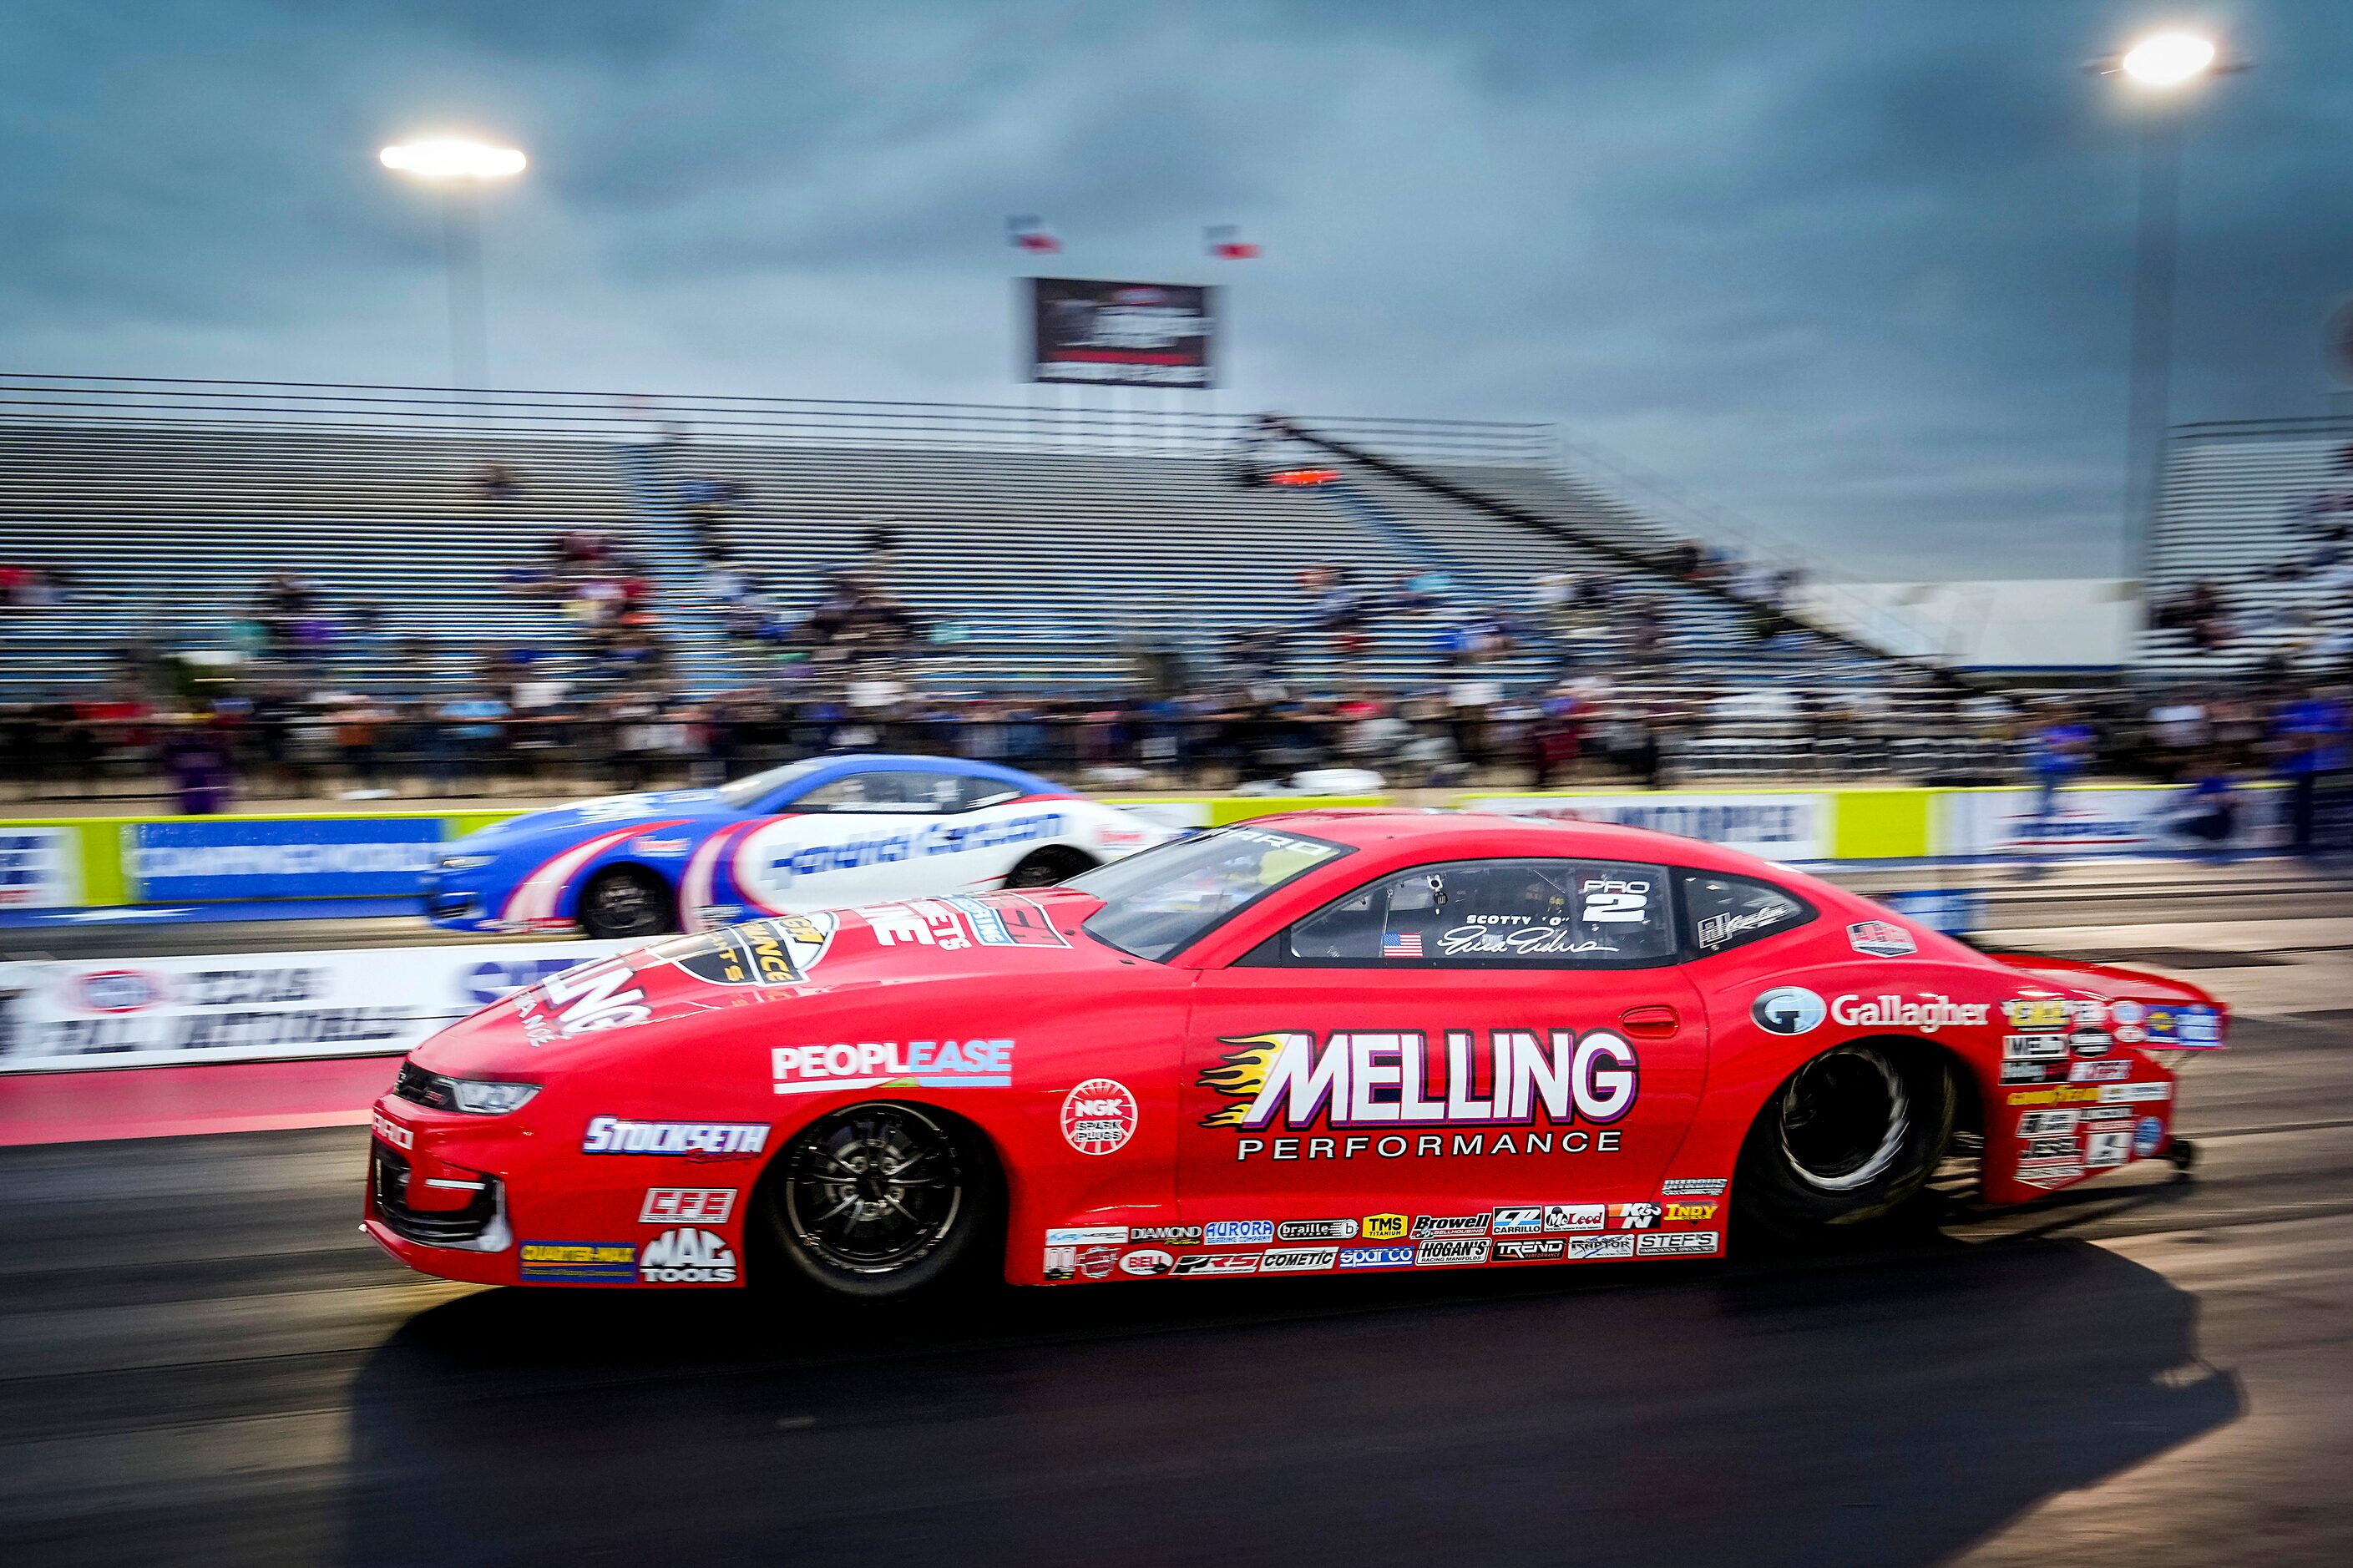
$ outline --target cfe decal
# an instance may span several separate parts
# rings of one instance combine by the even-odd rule
[[[1432,1075],[1422,1032],[1333,1030],[1319,1046],[1312,1032],[1286,1031],[1223,1038],[1229,1049],[1220,1064],[1200,1073],[1199,1085],[1230,1100],[1203,1120],[1201,1125],[1256,1131],[1280,1121],[1287,1127],[1366,1128],[1612,1123],[1631,1110],[1639,1092],[1639,1063],[1632,1045],[1609,1031],[1553,1029],[1541,1040],[1535,1030],[1489,1030],[1483,1048],[1472,1030],[1443,1030],[1443,1078]]]

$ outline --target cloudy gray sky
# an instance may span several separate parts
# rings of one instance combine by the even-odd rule
[[[702,0],[16,0],[0,20],[0,368],[122,374],[440,383],[447,369],[439,230],[428,198],[375,166],[380,144],[429,129],[512,139],[534,163],[488,215],[494,381],[532,387],[996,400],[1012,397],[1007,214],[1043,213],[1069,243],[1057,270],[1086,276],[1196,279],[1204,223],[1238,222],[1268,255],[1228,268],[1236,321],[1228,407],[1553,420],[1872,577],[2102,574],[2115,570],[2136,132],[2114,87],[2077,67],[2158,22],[2211,26],[2259,67],[2200,90],[2185,174],[2178,416],[2209,419],[2323,412],[2320,322],[2353,285],[2353,7],[2339,0],[1472,0],[1472,4]]]

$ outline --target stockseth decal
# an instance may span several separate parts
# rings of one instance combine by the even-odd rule
[[[677,1228],[666,1232],[639,1251],[638,1261],[641,1281],[653,1284],[732,1284],[737,1280],[737,1258],[718,1235],[696,1228]]]
[[[1482,1051],[1471,1030],[1444,1030],[1444,1082],[1427,1081],[1426,1036],[1419,1032],[1333,1031],[1319,1048],[1311,1032],[1287,1031],[1224,1038],[1223,1062],[1200,1073],[1198,1084],[1232,1101],[1202,1120],[1203,1126],[1261,1130],[1278,1120],[1293,1129],[1322,1124],[1335,1129],[1454,1126],[1472,1127],[1615,1122],[1633,1109],[1639,1090],[1639,1064],[1633,1046],[1613,1033],[1554,1029],[1546,1044],[1531,1030],[1493,1030]],[[1491,1086],[1484,1097],[1472,1092],[1482,1079]]]
[[[699,1123],[633,1121],[600,1115],[589,1121],[581,1151],[587,1154],[663,1155],[697,1160],[730,1160],[752,1158],[762,1152],[770,1129],[768,1124]]]
[[[1485,1264],[1489,1258],[1489,1242],[1486,1238],[1450,1237],[1420,1241],[1415,1258],[1416,1267],[1451,1265]]]
[[[1617,1234],[1567,1237],[1566,1259],[1574,1261],[1630,1258],[1634,1257],[1635,1235],[1620,1233]]]
[[[636,1283],[638,1277],[637,1249],[633,1242],[598,1243],[522,1241],[519,1249],[519,1278],[524,1283]]]
[[[737,1195],[737,1189],[653,1188],[646,1190],[638,1218],[640,1223],[675,1225],[682,1223],[723,1224],[731,1217]]]
[[[1262,1254],[1261,1273],[1330,1271],[1336,1266],[1337,1247],[1326,1247],[1315,1248],[1284,1248],[1271,1249]]]
[[[1060,1116],[1064,1138],[1074,1150],[1087,1155],[1105,1155],[1118,1151],[1133,1137],[1140,1115],[1134,1094],[1116,1080],[1096,1077],[1076,1085],[1065,1098]]]
[[[912,1084],[935,1088],[1010,1087],[1015,1042],[1008,1038],[991,1039],[864,1042],[776,1047],[771,1051],[775,1091],[781,1095]]]
[[[1719,1232],[1710,1231],[1657,1232],[1642,1234],[1635,1238],[1637,1254],[1645,1256],[1712,1254],[1720,1249],[1721,1237]]]
[[[1722,1195],[1726,1186],[1725,1179],[1677,1178],[1665,1181],[1662,1184],[1662,1194],[1665,1196],[1694,1196],[1715,1197]]]

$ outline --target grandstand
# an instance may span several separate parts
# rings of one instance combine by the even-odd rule
[[[2353,637],[2353,579],[2342,534],[2353,512],[2353,422],[2340,417],[2187,425],[2169,438],[2145,574],[2152,613],[2132,662],[2143,677],[2185,679],[2241,674],[2271,662],[2292,668],[2341,658]],[[2202,584],[2213,593],[2221,622],[2203,647],[2190,625],[2164,625],[2166,607],[2184,603]]]
[[[926,689],[1072,693],[1124,687],[1144,648],[1213,668],[1237,635],[1276,630],[1291,648],[1285,670],[1306,683],[1396,688],[1435,679],[1443,615],[1375,617],[1365,647],[1343,661],[1307,622],[1301,572],[1343,563],[1369,588],[1434,571],[1451,579],[1450,610],[1516,618],[1518,645],[1478,673],[1516,686],[1556,669],[1562,651],[1529,613],[1529,584],[1542,572],[1617,572],[1696,531],[1570,472],[1551,433],[1537,426],[1335,419],[1298,422],[1545,518],[1548,534],[1387,474],[1354,468],[1324,489],[1268,491],[1231,482],[1241,417],[1039,406],[923,405],[716,399],[669,403],[563,394],[446,394],[402,389],[16,378],[0,378],[0,563],[60,568],[71,575],[68,603],[0,619],[0,695],[20,700],[94,691],[125,643],[230,656],[267,574],[291,569],[317,580],[329,619],[379,606],[376,630],[335,640],[325,671],[346,687],[419,678],[392,663],[409,635],[433,640],[438,676],[461,674],[477,643],[535,644],[561,668],[573,635],[552,603],[506,592],[501,579],[569,528],[610,530],[643,562],[679,675],[693,689],[751,679],[769,652],[724,637],[688,512],[697,485],[740,486],[727,533],[786,619],[806,616],[829,571],[864,571],[902,597],[934,635],[913,671]],[[1635,571],[1630,585],[1660,607],[1682,689],[1783,683],[1921,686],[1917,673],[1801,632],[1760,657],[1751,612],[1717,589]],[[1607,630],[1582,651],[1622,679],[1646,677]],[[901,542],[883,562],[868,559],[868,531],[885,517]],[[516,476],[511,494],[486,495],[480,477],[493,465]]]

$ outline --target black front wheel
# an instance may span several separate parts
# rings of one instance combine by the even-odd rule
[[[1796,1237],[1883,1220],[1919,1192],[1936,1170],[1953,1130],[1957,1099],[1950,1067],[1935,1049],[1905,1041],[1864,1041],[1838,1046],[1801,1066],[1767,1101],[1744,1143],[1735,1186],[1738,1214],[1773,1234]]]
[[[1008,889],[1044,888],[1056,885],[1093,867],[1095,862],[1084,853],[1056,845],[1034,851],[1018,863],[1005,878],[1003,887]]]
[[[668,934],[678,930],[675,911],[667,886],[654,874],[638,868],[621,867],[603,871],[583,889],[576,917],[588,937],[602,939],[629,939]]]
[[[803,1279],[835,1295],[865,1300],[900,1298],[934,1288],[983,1261],[1001,1225],[1001,1201],[987,1149],[970,1130],[924,1107],[895,1102],[868,1102],[835,1110],[793,1138],[764,1185],[764,1208],[771,1237],[789,1266]]]

